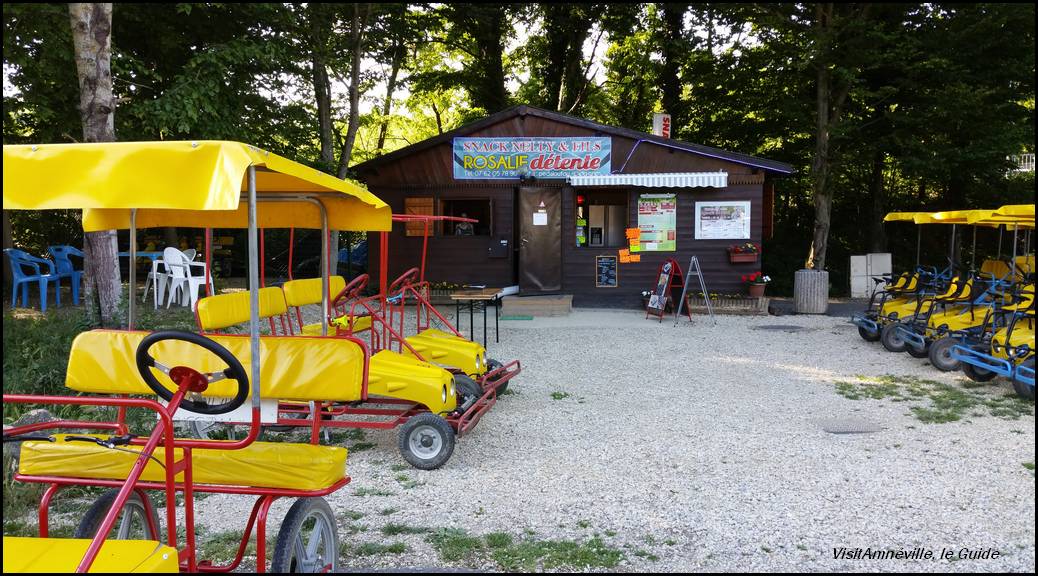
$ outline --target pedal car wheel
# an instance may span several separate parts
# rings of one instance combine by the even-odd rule
[[[907,346],[906,342],[901,338],[897,331],[898,325],[897,323],[892,323],[885,326],[882,330],[880,341],[889,352],[904,352]]]
[[[951,352],[952,347],[956,345],[958,341],[949,337],[945,337],[932,344],[929,351],[928,357],[932,366],[942,371],[954,371],[960,368],[960,362],[952,357]]]
[[[454,377],[455,388],[462,398],[462,403],[471,397],[478,398],[482,396],[483,391],[477,382],[467,375],[461,374],[456,374]]]
[[[1034,388],[1029,385],[1019,381],[1013,377],[1012,382],[1013,386],[1018,396],[1032,401],[1035,399]],[[1035,365],[1035,360],[1034,356],[1032,356],[1025,360],[1022,365],[1033,370]]]
[[[306,573],[333,572],[337,570],[339,546],[335,516],[327,502],[322,497],[298,498],[288,512],[279,530],[272,560],[271,571],[277,573]]]
[[[193,381],[189,390],[197,392],[203,391],[211,383],[225,379],[234,379],[237,383],[237,393],[231,400],[215,404],[210,404],[203,400],[182,400],[179,406],[194,413],[216,415],[229,413],[244,403],[249,391],[249,382],[247,374],[238,359],[225,348],[209,338],[190,332],[168,330],[151,333],[139,343],[136,353],[137,370],[145,382],[159,397],[168,402],[173,398],[174,392],[158,381],[154,372],[156,370],[171,378],[185,375]],[[227,365],[226,369],[218,372],[203,374],[188,367],[178,366],[171,368],[158,362],[149,352],[155,344],[167,340],[176,340],[191,343],[212,353]]]
[[[486,360],[487,364],[487,373],[492,372],[504,365],[501,362],[494,359],[489,358]],[[500,395],[506,391],[508,386],[508,382],[506,380],[497,390],[497,394]]]
[[[865,327],[859,326],[858,329],[859,336],[864,340],[870,342],[877,342],[880,338],[880,332],[866,329]]]
[[[929,350],[931,347],[931,343],[927,341],[923,349],[919,349],[911,345],[906,343],[905,351],[911,356],[915,358],[928,358]]]
[[[108,537],[109,539],[128,540],[144,540],[161,541],[161,526],[156,508],[147,495],[152,520],[156,533],[151,530],[147,521],[148,511],[144,501],[139,493],[135,491],[128,498]],[[74,533],[74,538],[91,539],[95,536],[118,493],[119,489],[112,488],[102,493],[87,511]]]
[[[442,466],[450,457],[453,451],[455,442],[455,433],[446,420],[434,414],[424,413],[413,417],[401,427],[399,434],[399,450],[406,461],[416,468],[424,470],[431,470]]]
[[[978,382],[987,382],[993,379],[998,375],[995,372],[980,368],[968,363],[963,362],[961,365],[962,372],[971,380]]]

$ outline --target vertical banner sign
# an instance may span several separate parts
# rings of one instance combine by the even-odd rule
[[[611,139],[607,137],[567,137],[563,138],[541,137],[453,138],[453,173],[455,179],[517,179],[521,177],[552,178],[563,178],[576,175],[609,175],[611,167]]]
[[[657,113],[653,115],[653,127],[652,134],[666,138],[671,138],[671,117],[669,114],[661,113]]]
[[[722,239],[751,239],[751,203],[747,201],[710,201],[695,203],[695,238],[699,240]]]
[[[638,205],[639,247],[637,251],[676,251],[676,194],[643,194],[639,196]]]

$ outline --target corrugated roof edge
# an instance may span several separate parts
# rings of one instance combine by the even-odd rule
[[[430,148],[451,140],[455,137],[476,131],[515,116],[531,115],[579,126],[597,131],[662,145],[701,155],[720,159],[783,174],[791,174],[795,171],[791,165],[784,163],[702,145],[665,138],[647,133],[625,128],[606,125],[566,114],[547,110],[527,105],[516,105],[455,129],[356,165],[353,169],[359,172],[374,169],[381,165]]]

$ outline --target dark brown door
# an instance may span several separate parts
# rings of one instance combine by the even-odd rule
[[[546,188],[520,187],[519,192],[519,233],[519,281],[520,293],[524,295],[557,292],[561,290],[561,196],[561,188]]]

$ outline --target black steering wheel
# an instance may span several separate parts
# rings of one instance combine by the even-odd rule
[[[151,333],[142,340],[136,351],[136,362],[138,371],[145,382],[158,396],[168,402],[173,398],[174,392],[159,382],[152,371],[152,367],[165,374],[178,384],[186,378],[193,380],[188,385],[188,390],[201,393],[212,383],[225,379],[233,379],[238,383],[237,394],[231,400],[218,404],[212,404],[202,401],[184,399],[179,406],[189,411],[200,414],[217,415],[231,412],[243,404],[248,396],[249,384],[247,373],[237,358],[224,347],[209,338],[190,332],[169,330]],[[184,366],[169,367],[156,361],[149,351],[157,343],[165,340],[177,340],[187,342],[203,348],[219,358],[229,367],[222,371],[205,374]]]

